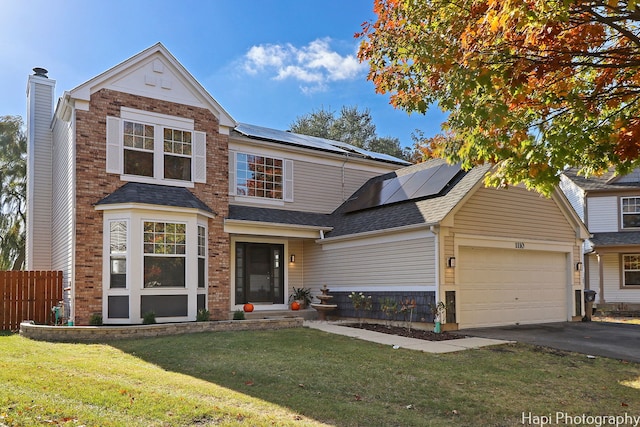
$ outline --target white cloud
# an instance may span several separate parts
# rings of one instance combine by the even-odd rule
[[[290,44],[278,45],[269,44],[250,47],[244,59],[244,68],[248,73],[253,74],[264,72],[271,74],[273,78],[279,80],[292,79],[302,82],[301,90],[306,93],[316,92],[326,89],[329,82],[354,79],[365,69],[365,65],[360,63],[354,55],[342,55],[331,49],[329,37],[315,40],[305,46],[299,48]]]

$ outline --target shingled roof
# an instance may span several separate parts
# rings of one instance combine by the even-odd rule
[[[334,228],[326,237],[332,237],[395,228],[410,225],[422,224],[435,225],[442,221],[445,217],[484,176],[491,166],[486,165],[474,168],[453,180],[446,190],[438,196],[421,199],[415,199],[353,212],[345,212],[348,201],[339,207],[332,215],[332,224]],[[446,161],[439,159],[433,159],[426,162],[400,169],[394,172],[373,178],[366,183],[355,193],[354,197],[360,193],[366,191],[366,187],[378,181],[409,174],[422,170],[442,165]]]
[[[640,244],[640,231],[628,232],[614,232],[594,233],[590,240],[594,247],[606,247],[621,246],[636,245]]]
[[[287,210],[247,206],[229,205],[229,219],[237,220],[294,225],[298,225],[324,227],[331,227],[331,219],[329,214],[316,213]]]
[[[194,195],[186,188],[142,183],[128,182],[109,195],[97,202],[96,206],[102,205],[134,203],[198,209],[207,212],[214,213],[212,209]]]
[[[579,187],[586,191],[598,191],[605,190],[609,191],[622,190],[627,190],[633,188],[640,188],[640,182],[618,182],[616,179],[615,169],[611,169],[599,176],[593,175],[587,178],[581,175],[578,175],[578,168],[569,168],[562,173]]]

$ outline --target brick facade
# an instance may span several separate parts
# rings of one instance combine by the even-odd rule
[[[223,231],[223,221],[228,213],[228,136],[218,133],[219,123],[210,110],[103,89],[91,95],[88,111],[76,110],[76,181],[75,278],[75,323],[86,326],[92,313],[102,313],[103,213],[95,210],[94,204],[124,184],[119,175],[106,173],[106,116],[120,117],[120,108],[124,107],[193,119],[196,131],[207,132],[207,184],[197,183],[191,191],[215,212],[216,216],[208,221],[208,307],[214,320],[229,319],[230,303],[230,277],[229,236]]]

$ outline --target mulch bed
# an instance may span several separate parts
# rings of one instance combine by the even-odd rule
[[[417,329],[412,328],[410,331],[407,327],[389,326],[381,324],[363,323],[361,324],[357,323],[343,324],[341,326],[363,329],[387,334],[432,341],[441,341],[459,339],[464,337],[456,334],[452,334],[447,332],[435,333],[432,331]]]

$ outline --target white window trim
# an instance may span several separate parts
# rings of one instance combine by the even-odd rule
[[[235,201],[241,202],[256,203],[278,206],[282,206],[287,202],[294,202],[293,160],[262,153],[245,151],[229,151],[229,195],[235,196]],[[237,166],[238,162],[237,159],[238,154],[258,156],[282,161],[282,198],[280,199],[253,196],[237,195]]]
[[[120,179],[126,181],[192,188],[198,183],[206,183],[206,132],[195,131],[194,120],[180,117],[122,107],[121,106],[120,118],[107,116],[107,139],[106,143],[107,159],[107,172],[120,174]],[[148,177],[128,174],[124,174],[124,142],[123,137],[124,121],[154,126],[154,177]],[[164,178],[164,128],[191,132],[192,150],[189,156],[172,153],[167,154],[191,158],[191,181]]]
[[[197,313],[197,293],[207,292],[207,288],[198,288],[197,283],[198,255],[197,246],[189,243],[197,241],[198,226],[204,226],[208,234],[207,218],[194,212],[188,212],[162,211],[131,208],[124,205],[114,206],[112,211],[104,211],[103,228],[103,274],[102,287],[103,303],[102,308],[103,320],[105,324],[134,324],[141,323],[140,302],[142,296],[153,295],[188,295],[188,311],[187,316],[177,317],[160,317],[156,319],[159,323],[174,322],[195,321]],[[185,276],[185,287],[170,287],[144,288],[144,270],[143,266],[144,248],[144,221],[151,222],[164,222],[185,223],[187,236]],[[110,222],[116,220],[127,221],[127,288],[109,288],[110,278]],[[108,296],[129,296],[129,318],[117,319],[108,318]],[[208,259],[205,264],[205,273],[208,278]]]

